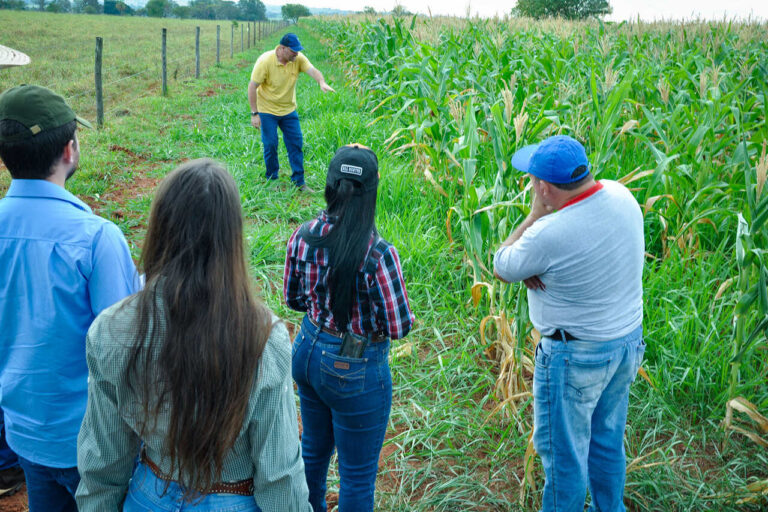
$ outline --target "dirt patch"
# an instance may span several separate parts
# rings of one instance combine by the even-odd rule
[[[0,497],[0,509],[3,512],[28,512],[28,507],[27,502],[28,500],[26,486],[24,483],[19,491],[12,495]]]

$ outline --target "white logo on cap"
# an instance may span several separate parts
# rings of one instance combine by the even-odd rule
[[[347,164],[342,164],[340,170],[341,173],[351,174],[354,175],[361,176],[363,171],[362,167],[355,166]]]

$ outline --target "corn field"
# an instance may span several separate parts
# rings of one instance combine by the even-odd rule
[[[310,24],[336,48],[336,59],[346,63],[347,80],[361,93],[362,107],[376,116],[372,123],[391,126],[387,150],[407,156],[445,218],[445,236],[463,251],[473,281],[467,283],[467,298],[477,309],[479,335],[498,373],[493,414],[501,413],[523,435],[531,430],[530,383],[533,350],[539,336],[529,324],[524,286],[494,282],[491,262],[496,247],[529,211],[527,180],[509,166],[514,150],[554,134],[568,134],[584,142],[596,177],[619,180],[630,188],[643,209],[646,236],[645,301],[644,327],[649,348],[641,375],[654,392],[693,422],[715,422],[730,435],[745,436],[761,456],[747,487],[732,493],[745,503],[768,503],[768,466],[764,463],[768,429],[768,375],[766,334],[768,330],[768,193],[765,189],[768,97],[768,23],[615,24],[463,19],[410,18],[404,19],[341,19]],[[629,471],[652,466],[643,457],[631,462]],[[525,454],[528,485],[533,451],[530,443]]]

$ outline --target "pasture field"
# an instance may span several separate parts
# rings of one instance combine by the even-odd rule
[[[161,93],[161,35],[163,27],[167,29],[167,72],[170,94],[185,86],[184,81],[195,75],[195,39],[196,27],[200,27],[200,58],[202,71],[216,63],[216,26],[220,25],[220,58],[222,62],[230,59],[230,52],[237,55],[253,46],[253,38],[259,39],[258,28],[249,32],[247,23],[224,20],[191,20],[9,11],[0,9],[0,43],[26,53],[31,59],[33,65],[6,69],[0,77],[0,91],[10,84],[33,83],[50,87],[66,97],[73,107],[95,118],[94,71],[95,37],[103,37],[103,72],[105,118],[126,115],[132,104],[140,98]],[[277,29],[276,22],[262,22],[262,33]]]
[[[339,93],[323,95],[312,80],[303,76],[297,85],[309,186],[322,191],[327,164],[337,146],[357,140],[378,152],[381,169],[377,224],[382,235],[398,247],[417,323],[410,336],[392,345],[393,407],[377,483],[377,511],[535,511],[544,477],[536,458],[526,458],[531,420],[529,353],[536,336],[528,324],[522,286],[500,286],[488,274],[492,251],[527,211],[526,181],[509,169],[508,161],[515,148],[561,131],[584,140],[595,171],[601,178],[624,179],[644,207],[647,251],[645,289],[646,374],[633,385],[626,441],[628,463],[626,499],[630,511],[760,511],[768,507],[763,485],[768,477],[768,452],[752,439],[722,427],[729,399],[743,396],[764,413],[768,410],[766,347],[762,324],[765,265],[765,158],[759,160],[766,137],[766,25],[619,25],[500,22],[471,20],[305,20],[295,29],[307,49],[305,53]],[[278,183],[266,184],[258,137],[250,126],[245,90],[254,58],[277,42],[277,33],[250,50],[172,89],[169,98],[135,88],[136,100],[101,131],[80,130],[83,156],[69,189],[121,226],[138,256],[153,188],[159,179],[183,159],[210,156],[225,163],[238,182],[246,216],[251,269],[258,289],[270,307],[292,325],[301,318],[281,304],[284,245],[292,230],[324,205],[320,192],[310,197],[295,193],[284,171]],[[54,33],[68,34],[93,22],[124,38],[123,50],[129,51],[133,33],[152,20],[0,12],[1,26],[49,19]],[[36,73],[34,47],[58,47],[60,69],[80,66],[91,77],[93,35],[83,39],[84,51],[70,52],[49,32],[4,38],[0,42],[29,53],[34,62],[22,73]],[[2,70],[0,89],[30,79]],[[732,424],[759,433],[759,426],[737,411]],[[331,504],[339,478],[330,475]],[[8,185],[7,173],[2,173],[0,192]],[[151,36],[139,56],[154,44]]]

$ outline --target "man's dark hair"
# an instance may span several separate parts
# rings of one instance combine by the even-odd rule
[[[551,183],[556,187],[561,190],[568,191],[574,190],[578,188],[584,184],[592,178],[591,172],[588,172],[584,177],[576,181],[568,183]],[[587,167],[582,165],[576,168],[570,176],[577,176],[583,174]]]
[[[14,179],[47,179],[52,173],[53,164],[60,158],[65,147],[74,137],[76,129],[76,122],[74,120],[57,128],[45,131],[19,141],[0,141],[0,157]],[[15,135],[29,130],[22,124],[12,119],[0,120],[0,135],[6,137]]]

